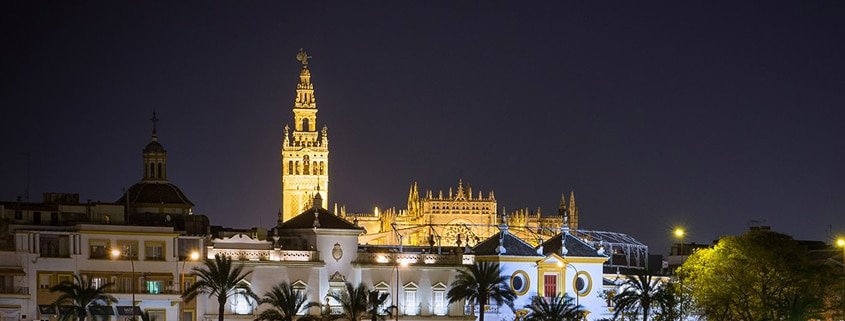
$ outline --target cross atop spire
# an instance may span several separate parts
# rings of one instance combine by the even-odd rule
[[[158,117],[157,119],[157,115],[155,111],[153,111],[153,115],[152,116],[149,120],[151,121],[153,125],[152,134],[152,139],[153,141],[157,141],[157,122],[161,120]]]

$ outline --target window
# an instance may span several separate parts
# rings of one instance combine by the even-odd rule
[[[12,275],[0,275],[0,293],[15,293],[14,280],[14,276]]]
[[[111,243],[107,240],[89,240],[89,257],[92,259],[105,259],[108,255],[107,250]]]
[[[553,274],[546,274],[548,275],[544,275],[544,296],[547,297],[554,297],[557,293],[557,275]]]
[[[182,312],[182,321],[195,321],[194,318],[194,311],[192,310],[186,310]],[[157,321],[159,320],[154,320]]]
[[[52,213],[51,214],[51,225],[58,225],[59,223],[59,218],[58,213],[54,212]]]
[[[448,306],[447,301],[445,296],[446,290],[445,284],[439,282],[432,287],[433,293],[433,305],[432,303],[433,310],[433,314],[439,316],[444,316],[447,314]]]
[[[33,212],[33,224],[37,225],[41,224],[41,212]]]
[[[404,298],[403,302],[405,315],[419,315],[419,306],[417,302],[417,285],[411,282],[404,286]]]
[[[234,314],[252,314],[252,305],[244,290],[237,290],[231,299],[232,301],[231,305],[231,309]]]
[[[592,287],[592,280],[590,276],[587,272],[583,271],[579,271],[576,275],[573,282],[573,286],[576,294],[581,297],[587,296],[590,292]]]
[[[145,260],[156,260],[161,261],[165,260],[164,251],[164,242],[158,242],[147,241],[145,244]]]
[[[291,285],[296,296],[304,298],[307,302],[307,299],[306,295],[307,284],[300,280],[298,280]],[[304,315],[307,311],[307,309],[303,306],[297,313],[297,315]]]
[[[65,235],[57,235],[41,234],[39,240],[39,249],[41,257],[70,257],[70,249],[69,236]]]
[[[146,292],[152,294],[161,294],[163,290],[163,281],[158,280],[155,280],[151,281],[146,281]]]
[[[108,284],[108,282],[107,278],[97,276],[99,277],[91,277],[91,283],[92,287],[97,288],[104,286],[107,284]]]
[[[156,310],[148,309],[144,311],[150,316],[150,320],[159,321],[166,321],[166,311],[164,310]]]
[[[390,285],[383,281],[381,281],[374,286],[374,290],[377,291],[379,298],[383,295],[387,295],[386,299],[378,308],[378,312],[381,316],[391,312],[388,307],[392,306],[393,298],[390,292]]]
[[[121,293],[131,293],[133,290],[132,286],[133,284],[133,280],[132,276],[128,275],[122,275],[118,277],[117,276],[116,285],[115,283],[116,288],[116,292]]]
[[[133,261],[138,259],[138,241],[132,241],[118,240],[117,243],[117,248],[121,251],[121,255],[120,259],[127,259],[131,258]]]
[[[523,295],[528,292],[529,286],[530,288],[528,275],[525,271],[517,270],[512,274],[510,282],[511,289],[518,295]]]
[[[15,221],[16,220],[22,220],[23,218],[22,211],[18,210],[16,210],[14,214]]]
[[[54,285],[54,278],[54,274],[50,273],[39,273],[38,276],[38,288],[41,289],[48,289]]]

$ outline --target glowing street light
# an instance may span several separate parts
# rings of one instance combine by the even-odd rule
[[[675,237],[683,239],[683,238],[685,235],[685,230],[682,228],[678,227],[674,229],[674,233]]]

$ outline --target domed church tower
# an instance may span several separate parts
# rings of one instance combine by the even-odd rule
[[[316,99],[314,95],[314,86],[311,82],[311,74],[308,68],[308,62],[310,58],[302,48],[296,58],[302,63],[293,109],[294,119],[293,133],[290,133],[290,127],[285,126],[281,153],[282,173],[281,177],[282,193],[282,207],[280,221],[285,222],[307,209],[313,207],[311,203],[318,192],[323,196],[319,205],[323,208],[327,208],[329,196],[328,183],[328,146],[327,127],[324,126],[320,132],[317,131],[317,111]]]
[[[170,183],[167,178],[168,169],[167,164],[167,153],[163,146],[158,140],[156,124],[159,120],[154,112],[151,120],[153,124],[151,141],[144,148],[142,158],[143,162],[142,177],[141,181],[131,186],[117,202],[126,205],[128,222],[133,223],[131,217],[134,215],[147,213],[151,214],[180,215],[186,215],[191,214],[192,203],[176,185]]]

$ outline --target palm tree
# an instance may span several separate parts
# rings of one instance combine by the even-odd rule
[[[479,321],[484,321],[484,307],[493,301],[500,306],[504,304],[513,309],[513,302],[516,298],[516,295],[507,284],[508,277],[501,274],[501,270],[498,263],[484,262],[477,262],[473,265],[459,270],[455,280],[451,283],[447,296],[450,304],[461,300],[474,301],[480,306]]]
[[[567,295],[562,295],[558,294],[553,297],[542,297],[536,296],[531,298],[531,303],[527,308],[529,312],[525,319],[527,321],[576,321],[581,319],[585,310],[582,306],[575,303],[574,298]]]
[[[75,273],[73,281],[64,281],[50,288],[50,292],[57,292],[62,293],[53,304],[61,306],[61,305],[72,306],[73,313],[61,315],[59,320],[64,321],[75,319],[81,321],[85,321],[88,315],[88,308],[95,306],[106,306],[117,301],[114,297],[105,293],[105,289],[113,284],[109,283],[94,287],[90,278],[84,278]]]
[[[643,320],[647,321],[652,305],[658,302],[664,296],[660,280],[655,278],[651,275],[643,272],[626,276],[627,280],[619,287],[623,290],[614,296],[613,300],[615,307],[613,318],[617,319],[619,315],[625,312],[642,312]]]
[[[387,318],[384,316],[391,316],[392,314],[390,310],[393,306],[388,307],[386,310],[382,309],[382,306],[387,300],[390,294],[386,293],[379,293],[379,291],[373,290],[369,291],[368,298],[368,313],[370,317],[370,321],[383,321]]]
[[[256,296],[244,281],[247,276],[251,274],[251,271],[243,272],[244,265],[240,264],[233,266],[232,259],[227,256],[218,254],[212,259],[206,259],[203,266],[193,268],[192,273],[198,276],[199,280],[190,286],[182,295],[184,300],[189,301],[193,299],[200,294],[204,293],[217,298],[218,306],[218,321],[224,321],[225,305],[229,297],[235,295],[243,295],[249,298],[256,298]]]
[[[270,291],[265,293],[261,300],[259,300],[259,304],[270,304],[272,308],[262,311],[254,321],[292,321],[294,317],[305,305],[305,295],[295,290],[286,282],[281,282],[273,287]]]
[[[339,303],[341,304],[342,310],[341,317],[350,321],[359,321],[361,316],[365,314],[367,310],[367,302],[368,290],[364,284],[360,284],[356,287],[353,287],[351,283],[345,282],[345,288],[341,291],[330,291],[327,295]]]

